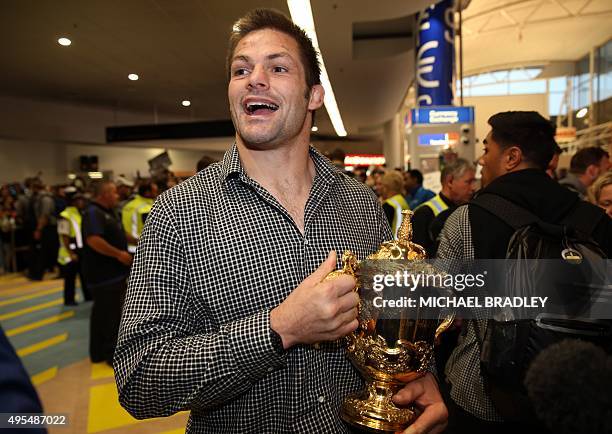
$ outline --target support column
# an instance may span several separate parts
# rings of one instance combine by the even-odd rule
[[[394,169],[397,167],[404,167],[404,149],[401,133],[401,128],[400,115],[396,113],[393,118],[384,125],[384,134],[383,151],[386,162],[387,169]]]

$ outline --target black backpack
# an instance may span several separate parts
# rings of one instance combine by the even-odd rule
[[[488,318],[484,332],[484,340],[480,340],[482,330],[477,320],[473,322],[481,355],[480,360],[485,386],[498,413],[508,422],[533,423],[536,419],[524,385],[525,376],[533,359],[548,346],[568,338],[585,340],[605,348],[609,353],[612,340],[612,323],[606,320],[594,320],[580,317],[570,310],[557,314],[541,314],[535,319],[502,320]],[[590,264],[602,264],[606,256],[598,244],[592,240],[592,232],[602,218],[607,218],[601,209],[580,200],[561,221],[553,223],[543,221],[532,213],[500,196],[490,193],[483,193],[470,202],[494,215],[512,227],[515,231],[507,247],[506,259],[517,259],[510,262],[505,288],[515,291],[514,295],[536,295],[537,276],[547,274],[546,261],[530,262],[530,266],[524,266],[528,259],[565,259],[568,263],[568,275],[556,276],[563,281],[576,282],[571,261],[580,261],[582,270]],[[568,285],[560,291],[561,305],[576,306],[576,300],[591,300],[592,294],[584,296],[585,288]],[[605,274],[598,281],[607,281]],[[584,304],[576,311],[582,311]]]

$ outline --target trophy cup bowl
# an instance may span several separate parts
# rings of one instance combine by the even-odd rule
[[[352,425],[373,432],[394,432],[403,430],[415,420],[416,414],[414,407],[398,407],[390,399],[409,382],[425,375],[433,362],[433,345],[438,336],[452,324],[455,315],[450,314],[440,319],[428,319],[432,315],[425,315],[418,309],[405,308],[392,318],[381,316],[371,306],[374,293],[369,283],[372,273],[384,271],[391,273],[397,270],[409,268],[411,272],[434,273],[435,269],[423,261],[426,257],[424,248],[411,242],[412,234],[411,220],[412,212],[404,210],[402,224],[398,232],[398,240],[384,242],[377,252],[371,255],[361,264],[351,252],[345,252],[342,259],[343,269],[330,273],[327,278],[342,274],[349,274],[355,277],[358,283],[356,289],[360,295],[358,329],[347,336],[347,355],[364,379],[366,384],[363,390],[346,398],[341,409],[341,418]]]

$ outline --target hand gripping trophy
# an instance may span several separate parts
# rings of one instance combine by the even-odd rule
[[[343,268],[330,273],[327,278],[343,274],[349,274],[355,277],[358,283],[356,288],[360,296],[358,329],[346,337],[348,357],[364,377],[366,385],[364,390],[345,399],[341,411],[341,417],[349,423],[373,432],[394,432],[403,430],[416,419],[415,408],[398,408],[390,398],[407,383],[426,374],[433,360],[433,346],[438,335],[448,328],[454,319],[452,313],[441,319],[423,319],[432,317],[431,312],[426,313],[418,308],[395,309],[391,316],[374,307],[373,299],[382,294],[373,290],[371,282],[374,274],[392,274],[399,270],[415,273],[433,274],[437,272],[433,267],[425,262],[426,254],[422,246],[412,243],[411,211],[403,211],[403,218],[397,240],[384,242],[376,252],[360,263],[352,252],[346,251],[342,258]]]

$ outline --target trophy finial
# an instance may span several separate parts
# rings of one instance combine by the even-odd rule
[[[399,229],[398,230],[397,237],[399,242],[405,245],[409,245],[412,241],[413,233],[411,219],[414,213],[409,210],[402,210],[402,221]]]

